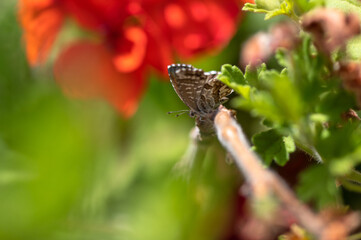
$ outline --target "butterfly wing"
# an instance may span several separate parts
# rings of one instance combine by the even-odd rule
[[[233,89],[229,87],[225,84],[216,78],[216,76],[207,81],[204,87],[204,89],[212,89],[211,93],[213,98],[215,101],[217,106],[223,103],[228,100],[227,96],[231,94],[233,91]],[[209,84],[210,86],[210,87],[208,86]],[[217,75],[219,74],[218,72]]]
[[[207,80],[208,76],[206,76],[203,70],[192,67],[194,66],[183,64],[173,64],[168,66],[168,71],[171,83],[174,89],[182,101],[192,110],[199,113],[199,107],[198,109],[197,101]]]
[[[221,104],[228,100],[227,96],[231,94],[234,91],[222,82],[217,79],[219,72],[213,71],[209,72],[206,72],[205,75],[207,78],[199,96],[199,99],[197,100],[197,104],[200,109],[207,112],[212,111]]]

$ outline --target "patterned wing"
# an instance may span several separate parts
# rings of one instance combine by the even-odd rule
[[[227,101],[228,100],[227,96],[231,94],[234,91],[216,78],[219,73],[220,72],[212,71],[211,72],[207,72],[204,74],[208,77],[207,78],[206,82],[203,87],[201,93],[197,102],[198,107],[203,111],[207,112],[212,111],[221,104]]]
[[[168,71],[170,79],[174,89],[183,102],[192,110],[199,113],[199,107],[198,109],[197,101],[207,80],[208,76],[204,72],[202,69],[197,69],[190,65],[182,64],[173,64],[168,66]]]

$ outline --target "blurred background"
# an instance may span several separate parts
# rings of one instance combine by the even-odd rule
[[[242,179],[235,166],[226,159],[226,154],[216,142],[208,151],[196,182],[190,185],[186,172],[177,165],[188,148],[190,131],[195,121],[186,114],[178,118],[166,112],[187,109],[174,91],[166,75],[166,65],[152,63],[137,66],[142,76],[140,80],[144,86],[136,98],[137,103],[129,110],[114,99],[114,95],[121,95],[128,86],[132,92],[131,83],[121,84],[122,90],[114,87],[115,93],[98,97],[80,97],[69,92],[63,72],[69,70],[68,59],[72,52],[64,46],[75,39],[96,39],[90,44],[110,41],[110,36],[96,30],[93,23],[68,0],[68,6],[59,8],[66,16],[61,25],[48,26],[55,18],[45,17],[40,20],[36,19],[50,9],[52,15],[56,10],[56,1],[25,1],[1,0],[0,5],[0,223],[0,239],[8,240],[27,239],[149,239],[242,239],[239,226],[244,210],[244,199],[239,195]],[[210,1],[219,21],[222,17],[219,5],[228,5],[236,12],[232,15],[233,23],[225,22],[218,27],[222,29],[233,27],[227,38],[196,52],[183,51],[173,42],[170,27],[166,39],[170,39],[170,52],[177,53],[168,58],[175,62],[190,63],[205,70],[220,70],[221,64],[228,63],[238,65],[242,43],[252,34],[262,29],[267,29],[262,15],[240,13],[241,1],[237,2],[238,10],[233,9],[234,1]],[[111,54],[118,71],[128,79],[129,69],[121,70],[128,62],[116,53]],[[251,133],[256,128],[245,113],[241,113],[245,129]],[[138,34],[136,27],[148,25],[145,19],[137,17],[135,27],[128,30]],[[160,58],[163,46],[150,53],[156,59]],[[92,66],[84,64],[79,71],[92,72]],[[144,34],[150,39],[155,30],[151,28],[150,33],[138,33],[140,40]],[[61,32],[56,40],[51,38],[61,27]],[[87,83],[87,78],[77,75],[78,79]],[[76,9],[70,14],[66,9]],[[156,1],[149,1],[157,8]],[[118,49],[109,43],[110,49]],[[140,12],[129,15],[141,16]],[[133,39],[125,34],[122,38]],[[157,64],[159,68],[149,66]],[[96,84],[90,88],[98,88]]]

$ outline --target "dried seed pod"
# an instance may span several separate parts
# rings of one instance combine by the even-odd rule
[[[241,54],[241,65],[245,66],[249,64],[252,66],[256,66],[268,60],[275,51],[279,48],[284,48],[290,50],[292,49],[300,42],[299,37],[299,31],[297,27],[294,23],[290,22],[282,22],[272,27],[268,33],[260,32],[255,35],[248,40],[244,45]]]
[[[360,23],[358,17],[354,14],[347,14],[338,10],[325,8],[321,8],[313,11],[305,15],[302,19],[302,28],[306,31],[312,34],[314,43],[317,48],[324,53],[328,54],[337,48],[343,46],[347,40],[360,33]]]
[[[354,91],[361,91],[361,63],[359,62],[341,62],[339,66],[339,68],[338,73],[343,82],[344,87],[349,90]]]
[[[294,48],[300,43],[299,32],[297,25],[292,22],[282,22],[272,27],[269,31],[272,37],[272,41],[271,46],[272,50],[275,51],[279,48],[284,48],[288,50],[290,50]]]
[[[356,99],[358,103],[359,106],[361,106],[361,62],[340,62],[338,67],[337,72],[340,78],[342,79],[343,85],[345,88],[351,91],[356,95]]]
[[[361,119],[358,115],[355,110],[351,109],[349,109],[349,110],[341,114],[341,118],[346,121],[351,120],[349,119],[354,120],[360,121]]]
[[[244,45],[242,49],[241,56],[241,66],[251,65],[252,66],[256,66],[260,64],[268,59],[272,53],[271,44],[272,39],[270,34],[264,32],[260,32],[250,38]]]

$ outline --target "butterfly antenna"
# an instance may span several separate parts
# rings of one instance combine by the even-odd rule
[[[169,111],[168,114],[179,113],[175,115],[175,117],[179,117],[179,116],[184,114],[185,113],[189,112],[189,110],[181,110],[177,111]]]
[[[174,115],[177,117],[179,117],[181,115],[185,114],[187,112],[183,112],[178,114]]]

